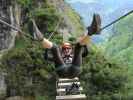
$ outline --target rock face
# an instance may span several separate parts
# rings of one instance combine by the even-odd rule
[[[11,29],[5,25],[1,23],[0,24],[0,51],[8,48],[12,38],[11,39],[11,34],[10,33]],[[10,0],[0,0],[0,19],[8,23],[10,23],[10,14],[9,11],[10,13],[9,7],[11,3]],[[4,76],[0,74],[0,98],[1,100],[4,96],[6,91],[5,81],[4,77],[5,78]]]
[[[54,5],[58,11],[63,17],[63,19],[61,23],[63,23],[65,27],[61,26],[58,29],[59,32],[65,34],[63,33],[68,33],[70,34],[66,34],[68,35],[76,37],[80,34],[82,34],[84,29],[83,28],[82,24],[81,26],[80,18],[71,8],[68,4],[63,1],[65,0],[47,0],[50,4]],[[14,26],[19,24],[20,19],[20,15],[22,15],[20,10],[22,9],[15,9],[17,8],[16,5],[15,0],[0,0],[0,19],[4,20],[4,21],[13,25],[14,25]],[[15,32],[5,25],[1,23],[0,24],[0,51],[7,49],[9,49],[13,47],[14,45],[15,36],[16,36]],[[36,1],[41,8],[41,5],[43,1],[41,0],[37,1]],[[65,38],[66,36],[66,35],[64,36]],[[22,18],[21,21],[23,20]],[[17,11],[18,10],[20,11]]]
[[[14,3],[12,2],[15,0],[0,0],[0,19],[10,24],[15,26],[16,23],[17,25],[16,14],[16,7]],[[2,23],[0,23],[0,51],[8,49],[12,47],[13,47],[16,34],[14,30],[11,29],[11,28],[6,25]]]
[[[6,90],[5,77],[3,74],[0,74],[0,99],[4,98],[5,95],[6,97]]]
[[[21,58],[19,63],[19,61],[15,61],[18,59],[11,60],[10,58],[11,62],[9,65],[6,65],[10,68],[8,70],[9,72],[6,77],[0,74],[0,94],[5,94],[10,97],[11,96],[22,95],[24,92],[27,96],[27,92],[30,94],[34,93],[34,91],[31,91],[32,85],[32,79],[30,83],[29,81],[29,77],[33,77],[31,76],[26,74],[24,77],[25,79],[25,81],[20,81],[20,84],[18,80],[22,78],[16,78],[19,76],[23,78],[24,73],[23,74],[22,68],[24,68],[24,72],[25,72],[25,66],[28,66],[27,68],[31,68],[31,64],[33,63],[33,61],[32,59],[30,64],[27,63],[27,61],[33,58],[31,57],[30,59],[30,56],[28,57],[24,66],[22,65],[21,64],[21,60],[23,64],[23,61],[24,59],[21,54],[20,59],[22,56],[22,59]],[[50,4],[50,7],[55,9],[59,12],[60,16],[60,20],[63,16],[63,20],[61,20],[61,24],[58,28],[57,31],[61,31],[58,33],[69,33],[73,35],[72,33],[76,34],[74,33],[77,33],[75,32],[82,33],[83,29],[82,25],[80,23],[80,17],[68,6],[70,5],[65,4],[63,0],[46,0],[51,3]],[[20,23],[24,29],[22,23],[27,24],[29,23],[27,22],[23,22],[26,17],[24,13],[23,15],[23,10],[26,9],[27,10],[20,2],[21,8],[22,9],[20,9],[18,4],[15,1],[17,0],[0,0],[0,19],[14,26],[20,27]],[[8,50],[12,47],[14,46],[14,42],[16,34],[17,33],[7,26],[1,23],[0,24],[0,53],[4,50]],[[37,3],[37,8],[41,8],[41,5],[45,5],[45,4],[44,1],[45,0],[35,0]],[[39,85],[39,87],[34,87],[36,90],[37,91],[41,91],[40,89],[40,83],[38,83]],[[47,91],[48,95],[52,95],[55,94],[54,91],[49,94]],[[53,87],[56,87],[53,85],[51,85],[52,87],[49,88],[48,91],[51,89],[53,90]],[[14,54],[13,52],[13,56],[14,55],[18,56],[19,53],[14,52],[16,53]],[[31,12],[25,11],[24,11],[27,15],[28,14]],[[30,88],[28,89],[25,87],[23,90],[23,86],[26,86]],[[14,72],[17,72],[18,74],[18,76],[16,74],[14,76]],[[27,69],[26,70],[29,74],[29,69]],[[29,53],[24,52],[24,54],[26,54],[27,55]],[[45,19],[47,23],[47,20],[49,21],[51,20],[46,19]],[[7,86],[5,86],[5,81],[6,79],[6,84]],[[53,6],[51,7],[51,5],[54,5],[54,8]],[[18,67],[17,64],[21,66]],[[8,78],[7,76],[12,76]],[[38,81],[40,82],[44,83],[42,81]],[[3,65],[1,64],[3,67],[4,63],[3,62]],[[50,13],[52,12],[48,12],[46,13]],[[40,25],[42,22],[39,23],[39,24]],[[35,65],[33,64],[35,66],[37,66],[35,63]],[[18,69],[17,71],[16,71],[17,67]],[[46,5],[47,7],[49,4]],[[53,82],[50,83],[54,84]],[[41,85],[42,86],[44,87],[44,85]],[[22,73],[22,74],[20,73],[21,71]],[[6,91],[6,92],[4,91],[5,89]],[[35,6],[34,4],[33,7]],[[52,16],[53,18],[53,13]],[[14,79],[15,81],[12,80]],[[21,86],[22,88],[19,87]],[[47,89],[42,89],[45,90]],[[16,99],[11,99],[14,100]],[[21,14],[22,16],[20,16]],[[21,17],[21,19],[19,18]],[[30,49],[29,51],[31,51]],[[14,78],[15,76],[15,80]],[[28,79],[28,83],[27,81]],[[5,88],[7,87],[7,89]],[[26,90],[26,94],[25,92]],[[1,95],[3,96],[5,95]],[[59,18],[59,15],[58,16]],[[20,22],[21,21],[21,24]],[[25,55],[24,56],[25,58]],[[18,63],[15,63],[16,62]],[[49,81],[48,82],[49,84]],[[1,97],[0,99],[1,100]]]
[[[5,25],[1,23],[0,24],[0,50],[7,49],[9,46],[11,39],[10,31],[11,29]],[[10,12],[9,8],[10,4],[10,0],[1,0],[0,3],[0,18],[4,21],[8,23],[10,23],[10,13],[8,12]]]
[[[17,33],[6,25],[2,23],[0,23],[0,59],[3,52],[1,51],[7,50],[14,46],[15,34]],[[15,11],[13,10],[15,10],[12,4],[13,0],[0,0],[0,20],[4,21],[12,25],[13,25],[17,22],[15,20],[16,18],[15,16],[14,18]],[[5,81],[5,77],[2,73],[1,71],[0,73],[0,100],[6,95],[6,88]]]

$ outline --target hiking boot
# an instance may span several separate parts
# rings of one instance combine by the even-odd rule
[[[88,33],[89,36],[97,34],[100,34],[101,24],[101,19],[99,14],[95,14],[93,15],[93,19],[91,25],[92,26],[87,27]]]
[[[32,20],[33,25],[33,29],[34,33],[33,33],[35,41],[36,40],[42,41],[43,39],[43,35],[38,28],[34,20]]]

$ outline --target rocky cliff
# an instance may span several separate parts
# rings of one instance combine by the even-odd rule
[[[10,28],[5,25],[0,23],[0,50],[8,48],[11,40],[11,37],[10,30],[11,32]],[[8,0],[1,0],[0,3],[0,13],[1,11],[0,15],[1,19],[9,23],[11,22],[10,17],[10,7],[9,7],[11,4],[12,3]]]
[[[35,10],[45,9],[46,4],[45,3],[49,4],[50,6],[54,6],[54,10],[55,8],[57,13],[60,15],[59,20],[57,20],[55,27],[59,22],[60,26],[56,29],[56,31],[65,35],[64,37],[67,37],[65,33],[69,33],[68,36],[72,36],[74,37],[78,36],[83,33],[84,28],[79,15],[75,13],[75,11],[63,0],[44,0],[46,1],[38,0],[40,1],[35,0],[34,2],[32,1],[32,3],[28,3],[32,0],[2,0],[0,2],[0,12],[1,10],[0,16],[1,20],[2,20],[8,23],[13,25],[14,26],[19,27],[21,22],[21,24],[24,23],[27,16],[29,17],[29,12],[31,12],[32,11],[27,11],[27,9],[30,10],[32,9],[27,8],[31,5],[33,6],[34,4],[35,8],[34,6],[32,10],[34,15],[35,12],[36,14]],[[0,51],[3,50],[11,48],[14,46],[14,43],[16,32],[12,30],[12,29],[1,23],[0,24]],[[42,24],[43,22],[39,24],[44,26],[43,27],[46,25]],[[48,24],[50,23],[46,23],[46,21],[43,23]],[[68,40],[65,38],[64,38],[64,40]],[[54,31],[54,30],[55,29],[51,30]],[[21,4],[21,9],[20,7]],[[42,30],[41,28],[40,30]],[[43,32],[45,32],[44,30]],[[20,16],[21,15],[23,16]],[[59,21],[60,20],[62,21]],[[53,23],[54,25],[54,22]]]
[[[0,24],[0,50],[2,54],[4,50],[8,51],[6,56],[5,54],[0,64],[1,71],[0,80],[0,99],[6,95],[7,96],[13,96],[20,95],[24,96],[31,95],[35,95],[37,91],[38,95],[45,95],[51,97],[49,98],[54,98],[55,94],[54,87],[53,83],[54,85],[55,80],[52,79],[51,81],[47,80],[45,80],[45,78],[40,77],[40,72],[41,73],[43,73],[45,77],[46,74],[44,69],[40,71],[40,67],[42,68],[47,65],[42,61],[44,60],[42,56],[43,51],[39,47],[38,49],[38,44],[34,44],[33,42],[26,38],[24,39],[20,37],[16,37],[17,32],[16,31],[1,23]],[[0,3],[0,19],[14,26],[22,29],[28,34],[32,35],[32,33],[29,28],[31,28],[32,30],[30,23],[31,22],[30,18],[34,18],[40,30],[45,36],[49,36],[51,32],[54,32],[60,34],[65,34],[64,38],[66,35],[73,36],[75,37],[83,33],[84,29],[84,27],[82,24],[80,16],[77,14],[75,12],[68,4],[63,1],[65,0],[10,0],[1,0]],[[55,28],[59,23],[59,27],[55,30]],[[35,73],[39,73],[39,75],[34,76]],[[40,92],[42,91],[46,91],[44,93]],[[51,89],[53,92],[50,93]],[[5,73],[9,73],[5,75]],[[48,84],[52,84],[51,86]],[[36,77],[37,76],[37,79],[35,79]],[[57,39],[56,36],[55,39]],[[64,39],[67,40],[67,38]],[[18,57],[17,59],[15,58]]]
[[[18,12],[19,14],[19,9],[16,3],[12,0],[1,0],[0,3],[0,19],[14,26],[15,26],[19,27],[18,22],[19,22],[18,17],[19,19]],[[16,33],[17,32],[11,29],[11,28],[6,25],[2,23],[0,23],[0,51],[12,48],[14,46],[14,42]]]

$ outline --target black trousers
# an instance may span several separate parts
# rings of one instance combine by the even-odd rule
[[[77,77],[80,73],[80,67],[82,63],[82,49],[83,45],[82,47],[78,42],[75,46],[74,50],[74,54],[72,62],[72,64],[68,65],[65,64],[61,56],[60,50],[59,50],[58,46],[54,44],[52,48],[51,49],[53,56],[56,69],[56,73],[57,73],[59,77],[66,78],[72,78]]]

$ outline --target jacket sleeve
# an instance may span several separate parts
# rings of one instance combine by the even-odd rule
[[[85,46],[84,44],[82,52],[82,57],[86,57],[87,56],[89,52],[86,44]]]
[[[45,50],[43,56],[44,54],[44,59],[48,61],[53,61],[53,56],[51,52],[51,49],[47,49]]]

